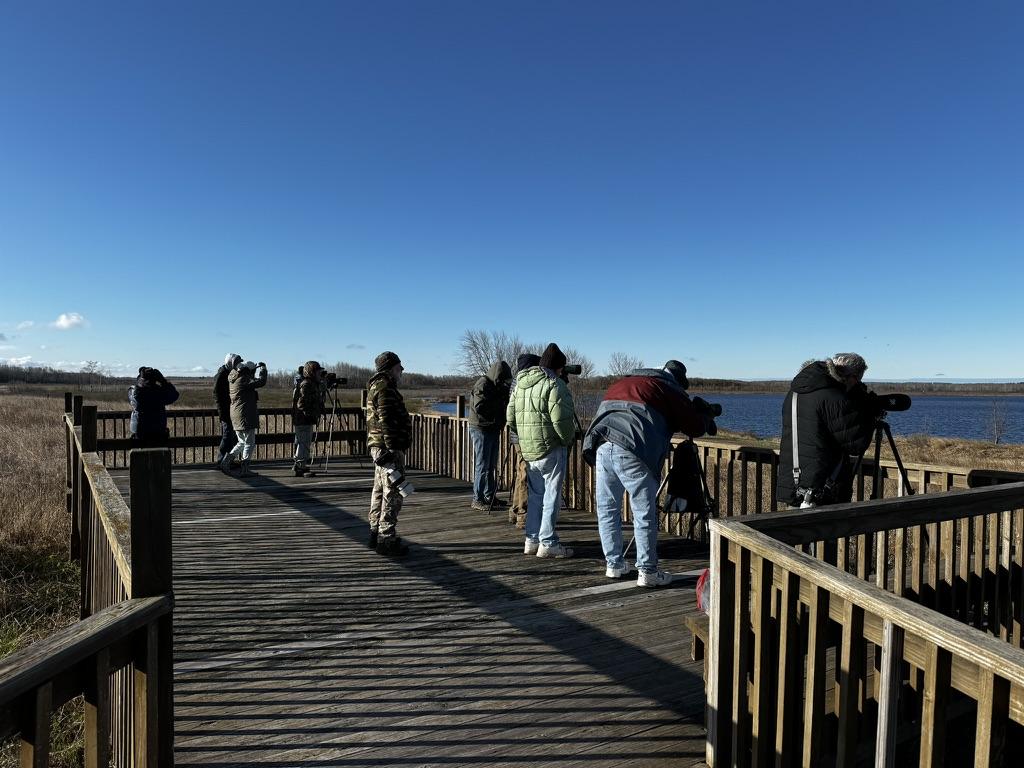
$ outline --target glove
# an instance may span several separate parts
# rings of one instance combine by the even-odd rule
[[[394,463],[396,458],[394,453],[390,450],[384,449],[374,460],[375,465],[383,467]]]

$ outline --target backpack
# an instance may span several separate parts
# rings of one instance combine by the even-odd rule
[[[685,505],[682,511],[690,515],[689,530],[689,538],[693,539],[698,525],[702,539],[708,540],[708,518],[717,516],[717,505],[707,486],[704,470],[698,457],[697,449],[692,440],[686,440],[675,447],[667,480],[667,496],[664,509],[669,510],[673,508],[673,502],[685,499]]]

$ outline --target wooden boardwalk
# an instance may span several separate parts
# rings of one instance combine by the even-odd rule
[[[209,469],[175,468],[173,476],[173,527],[175,596],[175,752],[177,764],[204,766],[558,766],[565,768],[688,766],[704,764],[704,694],[700,664],[691,662],[684,615],[695,610],[692,572],[706,564],[706,550],[667,537],[661,543],[662,567],[685,577],[668,589],[646,590],[605,578],[595,522],[587,514],[564,511],[559,528],[563,540],[577,547],[577,558],[560,562],[523,556],[521,534],[506,523],[503,511],[490,516],[469,510],[470,487],[464,482],[412,471],[417,490],[404,507],[398,528],[413,552],[402,562],[383,559],[365,546],[371,473],[368,464],[346,459],[332,464],[329,477],[293,478],[288,464],[262,464],[259,477],[240,481]],[[114,472],[126,495],[126,474]]]

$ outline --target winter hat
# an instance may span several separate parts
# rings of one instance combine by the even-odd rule
[[[825,362],[830,376],[838,381],[843,382],[847,377],[852,376],[862,377],[868,366],[866,362],[862,356],[856,353],[837,353]]]
[[[256,361],[246,361],[240,364],[240,367],[246,369],[250,371],[254,371],[257,366]]]
[[[232,369],[236,367],[238,363],[242,360],[242,357],[236,353],[230,353],[225,356],[224,365]]]
[[[306,362],[303,367],[304,376],[311,378],[315,376],[317,372],[321,371],[321,366],[318,361],[312,360]]]
[[[540,362],[540,358],[538,355],[531,353],[525,353],[518,356],[516,366],[516,371],[519,372],[531,367],[537,366]]]
[[[663,369],[667,372],[671,374],[676,381],[683,389],[687,389],[689,386],[687,375],[687,370],[684,364],[677,360],[669,360],[664,364]]]
[[[400,358],[394,352],[386,351],[377,356],[374,361],[376,370],[378,372],[383,372],[389,370],[395,366],[401,364]]]
[[[556,371],[566,365],[567,360],[565,356],[556,344],[553,342],[547,345],[540,358],[539,365],[552,371]]]

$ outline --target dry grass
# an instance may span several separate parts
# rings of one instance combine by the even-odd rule
[[[68,559],[70,524],[65,510],[64,443],[61,421],[63,399],[17,395],[0,397],[0,658],[77,621],[79,615],[78,592],[78,567]],[[54,721],[54,736],[51,766],[81,766],[81,707],[73,704],[63,708]],[[0,750],[0,766],[17,765],[17,756],[11,744]]]

